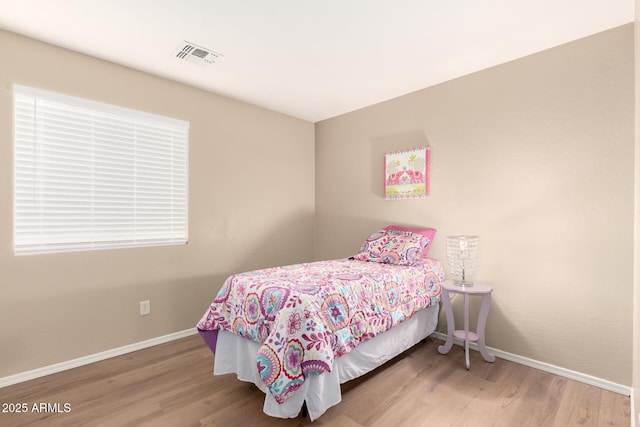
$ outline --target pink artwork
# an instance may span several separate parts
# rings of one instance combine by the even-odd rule
[[[384,157],[384,175],[385,179],[384,188],[384,197],[388,200],[398,199],[421,198],[428,196],[430,191],[429,184],[430,147],[420,147],[401,151],[386,153]]]

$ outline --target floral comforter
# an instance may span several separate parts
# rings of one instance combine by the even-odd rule
[[[197,326],[200,330],[225,330],[262,344],[256,359],[258,373],[278,403],[284,402],[300,387],[308,376],[331,371],[333,360],[349,352],[359,344],[393,327],[422,309],[436,304],[440,297],[440,283],[444,278],[444,271],[439,261],[427,258],[417,266],[403,266],[345,259],[316,262],[271,268],[238,274],[229,277]]]

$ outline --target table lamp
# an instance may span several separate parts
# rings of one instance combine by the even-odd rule
[[[469,287],[473,285],[473,278],[477,274],[478,266],[478,248],[479,236],[447,236],[447,256],[452,276],[456,285]]]

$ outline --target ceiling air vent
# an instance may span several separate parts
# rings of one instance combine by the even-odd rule
[[[185,60],[192,63],[203,65],[208,65],[216,63],[222,59],[222,55],[210,49],[205,48],[186,41],[183,41],[174,52],[175,57],[181,60]]]

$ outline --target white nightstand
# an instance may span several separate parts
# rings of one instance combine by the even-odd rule
[[[491,354],[486,350],[485,343],[485,332],[486,322],[491,303],[492,287],[483,283],[473,283],[473,286],[464,286],[456,285],[453,280],[446,280],[441,283],[443,305],[446,314],[448,334],[445,344],[438,347],[438,351],[442,354],[448,353],[452,347],[454,342],[454,337],[464,340],[466,368],[470,369],[469,354],[469,342],[477,342],[479,350],[483,357],[488,362],[495,362],[495,356]],[[450,293],[458,293],[463,295],[464,299],[464,330],[455,330],[455,326],[453,312],[450,297]],[[477,295],[482,296],[482,300],[477,325],[477,333],[469,331],[469,295]]]

